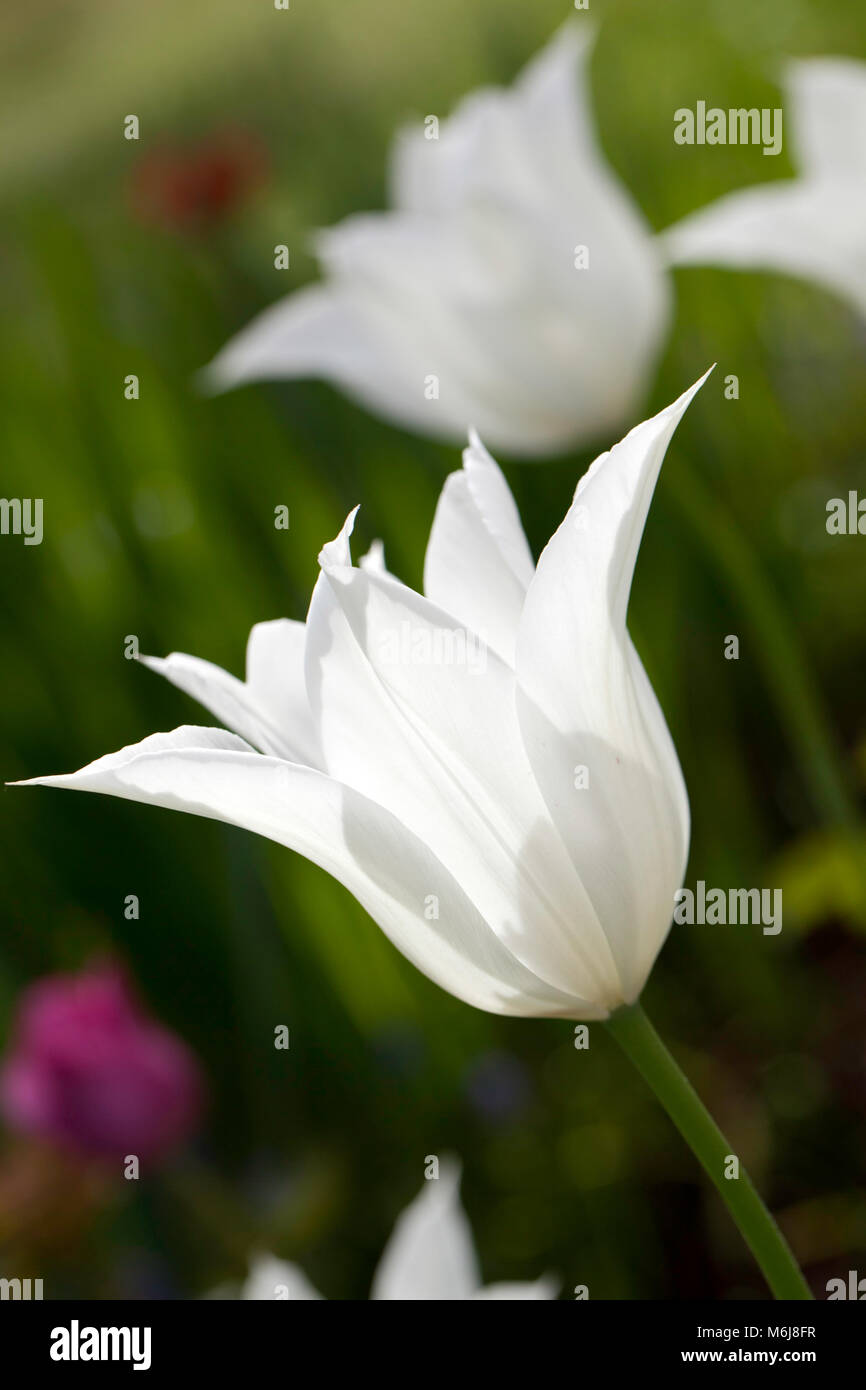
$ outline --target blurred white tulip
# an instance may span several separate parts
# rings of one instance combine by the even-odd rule
[[[671,227],[660,240],[672,266],[711,265],[735,269],[767,269],[810,280],[848,300],[860,314],[866,314],[866,63],[827,56],[790,63],[785,80],[788,122],[793,128],[794,156],[801,176],[735,191]]]
[[[250,635],[245,682],[189,655],[142,659],[201,702],[234,730],[186,727],[148,738],[70,774],[34,779],[40,784],[99,792],[200,814],[253,830],[305,855],[346,885],[406,957],[440,986],[479,1008],[502,1014],[597,1019],[637,999],[667,932],[687,855],[689,816],[686,790],[664,718],[626,628],[626,609],[640,540],[664,452],[698,384],[595,461],[577,487],[572,506],[535,568],[514,502],[500,469],[476,437],[442,491],[426,553],[424,598],[386,572],[380,547],[355,568],[348,548],[354,513],[336,539],[325,546],[306,624],[285,620],[258,625]]]
[[[639,405],[669,324],[670,288],[651,229],[598,150],[589,109],[587,65],[591,30],[569,21],[508,90],[483,89],[465,99],[450,118],[397,136],[390,171],[391,212],[355,216],[318,236],[316,248],[326,279],[277,303],[229,342],[203,374],[207,388],[220,390],[253,380],[319,376],[332,381],[373,411],[414,431],[456,441],[473,425],[492,446],[532,456],[567,449],[620,428]]]
[[[375,1273],[370,1298],[378,1301],[549,1300],[557,1298],[558,1282],[545,1276],[532,1283],[503,1283],[482,1287],[479,1266],[469,1224],[459,1198],[459,1167],[452,1162],[442,1161],[438,1178],[426,1180],[420,1193],[400,1215]],[[242,1300],[313,1301],[321,1298],[298,1266],[262,1254],[251,1261],[250,1274],[241,1291]]]

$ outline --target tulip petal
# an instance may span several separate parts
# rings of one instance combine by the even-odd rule
[[[439,498],[425,558],[424,587],[428,599],[473,630],[507,662],[513,665],[515,637],[526,591],[534,573],[534,564],[513,497],[499,467],[472,430],[470,446],[463,453],[463,470],[449,476]]]
[[[823,57],[792,62],[788,66],[785,83],[792,117],[798,165],[802,174],[809,177],[858,181],[862,184],[866,176],[866,63],[838,57]]]
[[[584,170],[605,165],[599,150],[591,108],[589,84],[589,64],[595,40],[594,25],[566,20],[546,47],[528,63],[515,86],[515,95],[529,143],[542,159],[549,159],[551,168],[558,170],[568,166]]]
[[[360,567],[379,573],[389,573],[385,558],[384,545],[381,539],[376,538],[371,544],[368,550],[361,558],[359,562]]]
[[[444,438],[463,437],[473,423],[481,435],[514,451],[538,452],[547,447],[560,447],[573,436],[576,415],[593,427],[629,389],[631,354],[618,359],[616,373],[600,357],[619,336],[618,307],[609,301],[610,273],[630,274],[629,250],[618,241],[622,222],[593,231],[595,272],[590,275],[574,271],[571,235],[560,230],[567,214],[548,200],[534,211],[509,204],[469,208],[446,219],[426,219],[402,213],[357,215],[319,236],[319,256],[347,304],[364,317],[390,366],[385,372],[374,362],[365,362],[366,380],[356,382],[356,397],[412,428]],[[641,342],[643,307],[629,305],[629,344]],[[652,279],[663,283],[653,239],[642,231],[640,244],[653,263]],[[588,313],[593,335],[592,351],[580,323]],[[583,210],[584,223],[595,214],[595,200]],[[428,399],[427,384],[435,381],[435,393]],[[580,355],[581,371],[575,374],[575,356]],[[559,244],[549,245],[553,227]]]
[[[172,653],[166,658],[141,656],[141,663],[160,674],[204,706],[232,730],[264,753],[312,766],[320,766],[321,756],[307,698],[303,674],[304,624],[282,619],[254,625],[247,644],[247,679],[244,683],[213,663],[182,653]]]
[[[650,501],[666,447],[699,383],[659,415],[635,428],[622,442],[596,460],[578,486],[572,508],[542,555],[526,601],[517,644],[518,710],[526,746],[538,782],[608,939],[619,969],[627,1002],[634,1001],[671,922],[674,892],[681,886],[688,840],[688,802],[675,751],[655,696],[626,632],[625,618],[632,575]]]
[[[503,945],[531,972],[572,996],[574,1016],[599,1017],[621,1000],[620,987],[607,942],[540,795],[522,745],[515,712],[513,672],[500,659],[426,599],[389,579],[349,567],[346,527],[340,537],[322,551],[323,574],[316,587],[308,621],[307,674],[309,695],[320,726],[325,763],[331,774],[381,804],[419,837],[454,875]]]
[[[469,1300],[480,1285],[480,1275],[471,1230],[459,1198],[460,1169],[453,1161],[442,1161],[437,1179],[426,1180],[420,1193],[400,1215],[376,1271],[370,1299],[379,1300]]]
[[[256,624],[251,630],[246,649],[246,685],[259,707],[275,727],[285,731],[286,747],[289,751],[281,755],[313,767],[321,767],[321,750],[306,692],[304,665],[306,630],[304,622],[287,619],[277,619]]]
[[[334,285],[312,285],[280,300],[257,316],[223,348],[199,376],[204,389],[219,392],[253,381],[321,376],[334,381],[352,393],[379,379],[386,401],[394,388],[387,385],[397,364],[383,348],[370,323]]]
[[[602,156],[595,138],[587,93],[587,59],[591,49],[591,30],[568,22],[508,90],[482,90],[466,98],[431,141],[421,129],[400,135],[394,147],[391,194],[405,216],[459,233],[454,243],[461,249],[479,247],[470,272],[477,285],[493,284],[496,294],[466,293],[462,273],[456,285],[438,274],[436,260],[426,254],[421,276],[437,289],[437,301],[453,310],[452,351],[464,354],[443,373],[443,400],[459,383],[469,393],[470,418],[489,444],[525,455],[554,452],[619,426],[645,385],[670,317],[670,288],[649,226]],[[588,258],[578,265],[577,250]]]
[[[441,126],[436,141],[429,138],[426,128],[411,126],[398,133],[391,150],[389,188],[392,205],[410,213],[447,214],[489,192],[498,200],[536,201],[544,194],[546,178],[565,169],[582,177],[601,163],[586,92],[588,60],[592,50],[593,28],[566,21],[546,46],[526,66],[511,89],[481,88],[466,96]]]
[[[241,1298],[246,1301],[286,1301],[321,1301],[322,1295],[315,1289],[299,1266],[278,1259],[270,1255],[260,1254],[250,1260],[250,1272],[241,1292]]]
[[[671,265],[715,265],[737,269],[771,270],[811,281],[849,301],[862,314],[866,314],[866,64],[836,57],[795,61],[788,66],[785,82],[801,178],[761,185],[732,193],[672,226],[660,240]]]
[[[487,1011],[519,1015],[569,1016],[575,1002],[538,979],[501,946],[455,880],[424,844],[384,808],[317,771],[257,754],[244,741],[225,731],[186,726],[167,734],[158,734],[104,757],[75,773],[36,778],[16,785],[42,785],[96,792],[197,814],[253,831],[304,855],[348,888],[402,953],[423,973],[457,997]],[[426,911],[430,896],[436,899],[438,918]]]
[[[770,270],[813,281],[852,303],[862,313],[866,313],[866,186],[858,181],[801,180],[782,181],[733,193],[675,225],[664,234],[662,243],[672,266],[713,265],[737,269]]]
[[[492,445],[528,456],[557,451],[618,426],[645,385],[669,318],[669,288],[655,241],[638,210],[607,166],[595,142],[586,92],[587,29],[566,25],[510,89],[477,91],[465,100],[432,141],[419,130],[396,141],[393,163],[396,211],[354,216],[318,235],[316,248],[327,282],[299,292],[261,315],[228,344],[204,373],[204,383],[217,390],[260,378],[319,376],[334,382],[363,405],[413,431],[444,439],[462,438],[472,423]],[[575,260],[589,248],[592,265]]]
[[[182,653],[174,652],[165,658],[141,656],[141,663],[164,677],[207,709],[244,740],[264,752],[283,757],[290,757],[287,743],[281,731],[260,711],[244,683],[213,663]]]
[[[357,214],[318,235],[317,248],[323,268],[356,322],[363,320],[367,341],[376,344],[376,354],[365,352],[362,372],[345,384],[362,403],[393,418],[409,428],[444,439],[463,438],[473,420],[481,432],[501,431],[503,390],[499,362],[504,287],[527,279],[526,248],[505,231],[491,238],[489,220],[471,216],[434,219],[396,212],[381,214]],[[526,346],[516,345],[526,376],[511,382],[510,412],[529,417],[529,428],[543,412],[532,390],[544,376]],[[485,327],[485,315],[492,317],[495,326]]]

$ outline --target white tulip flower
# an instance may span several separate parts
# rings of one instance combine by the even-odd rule
[[[660,239],[672,266],[711,265],[735,269],[769,269],[812,281],[848,300],[860,314],[866,314],[866,63],[827,56],[790,63],[785,84],[799,177],[735,191],[671,227]]]
[[[546,1276],[534,1282],[507,1282],[482,1287],[478,1261],[468,1221],[459,1199],[459,1167],[453,1162],[443,1161],[438,1178],[426,1180],[420,1193],[400,1215],[376,1270],[370,1297],[380,1301],[549,1300],[557,1298],[558,1282]],[[250,1260],[250,1273],[239,1294],[243,1300],[312,1301],[322,1298],[299,1267],[263,1253]]]
[[[626,608],[639,544],[664,452],[698,384],[595,461],[578,485],[571,508],[535,568],[513,499],[499,467],[474,436],[461,470],[447,479],[435,515],[425,561],[425,597],[388,575],[379,552],[354,568],[348,547],[353,517],[324,549],[306,624],[284,620],[255,626],[248,647],[246,682],[189,655],[144,660],[205,705],[235,732],[190,726],[151,736],[70,774],[33,779],[43,785],[93,791],[203,815],[254,831],[303,854],[345,884],[404,955],[440,986],[480,1009],[508,1015],[601,1019],[637,999],[667,933],[687,856],[689,813],[685,786],[666,722],[626,629]]]
[[[561,451],[620,428],[638,406],[668,328],[671,291],[656,240],[640,212],[604,159],[595,141],[587,91],[590,30],[569,21],[508,90],[481,89],[464,100],[450,118],[397,135],[390,170],[391,212],[357,215],[318,235],[315,246],[325,279],[278,302],[228,343],[203,374],[207,388],[219,390],[254,380],[321,376],[339,386],[370,409],[414,431],[448,440],[465,439],[470,424],[493,446],[529,456]]]

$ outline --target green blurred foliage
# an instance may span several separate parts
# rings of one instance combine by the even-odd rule
[[[156,730],[206,720],[184,696],[123,657],[125,635],[137,634],[143,652],[191,651],[240,673],[248,627],[263,618],[304,615],[320,547],[360,500],[359,544],[383,536],[391,568],[416,585],[438,490],[459,455],[378,422],[319,382],[249,388],[212,401],[195,394],[192,375],[251,314],[314,275],[308,231],[383,202],[388,138],[403,121],[448,109],[474,85],[508,81],[570,11],[562,2],[294,0],[286,14],[247,0],[41,3],[0,16],[3,252],[0,417],[3,495],[45,498],[44,545],[0,544],[4,778],[70,769]],[[213,823],[98,798],[7,790],[0,803],[7,870],[0,966],[0,1037],[19,989],[31,978],[111,948],[127,959],[151,1007],[196,1047],[211,1078],[211,1114],[195,1158],[116,1193],[78,1243],[45,1253],[49,1293],[189,1297],[239,1273],[252,1243],[299,1260],[329,1297],[362,1297],[394,1216],[419,1188],[426,1153],[462,1155],[465,1195],[488,1280],[530,1278],[547,1269],[601,1297],[764,1297],[764,1289],[722,1210],[667,1121],[597,1027],[588,1052],[575,1051],[568,1023],[505,1022],[467,1010],[412,971],[343,890],[295,856]],[[826,538],[824,501],[864,482],[866,330],[822,291],[778,277],[691,270],[678,274],[676,323],[646,411],[665,405],[714,360],[720,367],[690,410],[669,453],[638,567],[630,625],[668,716],[689,785],[695,831],[687,884],[784,885],[797,909],[779,938],[752,928],[675,928],[646,991],[646,1003],[783,1220],[816,1283],[864,1262],[864,951],[862,886],[779,714],[770,649],[750,623],[753,580],[737,559],[744,546],[810,671],[845,770],[865,736],[862,693],[866,575],[861,538]],[[592,81],[603,148],[656,229],[731,188],[790,173],[787,152],[768,168],[758,149],[675,147],[672,111],[683,104],[776,105],[781,58],[827,52],[866,57],[860,0],[600,2]],[[230,125],[255,131],[269,150],[270,182],[225,225],[199,236],[157,230],[136,220],[128,196],[134,163],[162,142],[187,142]],[[592,452],[544,466],[506,465],[534,547],[545,544]],[[273,270],[274,243],[292,246],[292,272]],[[741,634],[740,662],[722,660],[726,634]],[[121,138],[126,113],[141,117],[140,143]],[[125,894],[141,895],[141,921],[123,920]],[[275,1024],[291,1027],[290,1052],[273,1050]],[[126,374],[141,376],[141,400],[124,400]],[[740,400],[724,400],[723,376],[739,375]],[[290,531],[271,525],[278,503],[290,506]]]

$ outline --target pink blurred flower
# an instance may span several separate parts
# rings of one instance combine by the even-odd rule
[[[240,206],[266,178],[268,162],[264,148],[256,136],[245,130],[229,129],[213,133],[196,144],[161,146],[146,154],[134,168],[131,187],[131,201],[134,212],[144,221],[157,224],[170,231],[201,232],[225,220]]]
[[[144,1014],[119,966],[110,963],[92,966],[75,975],[50,975],[27,988],[19,1003],[11,1046],[0,1073],[0,1106],[10,1127],[55,1142],[63,1148],[88,1157],[118,1160],[132,1154],[152,1162],[180,1144],[195,1129],[202,1110],[203,1084],[198,1062],[180,1038]]]

